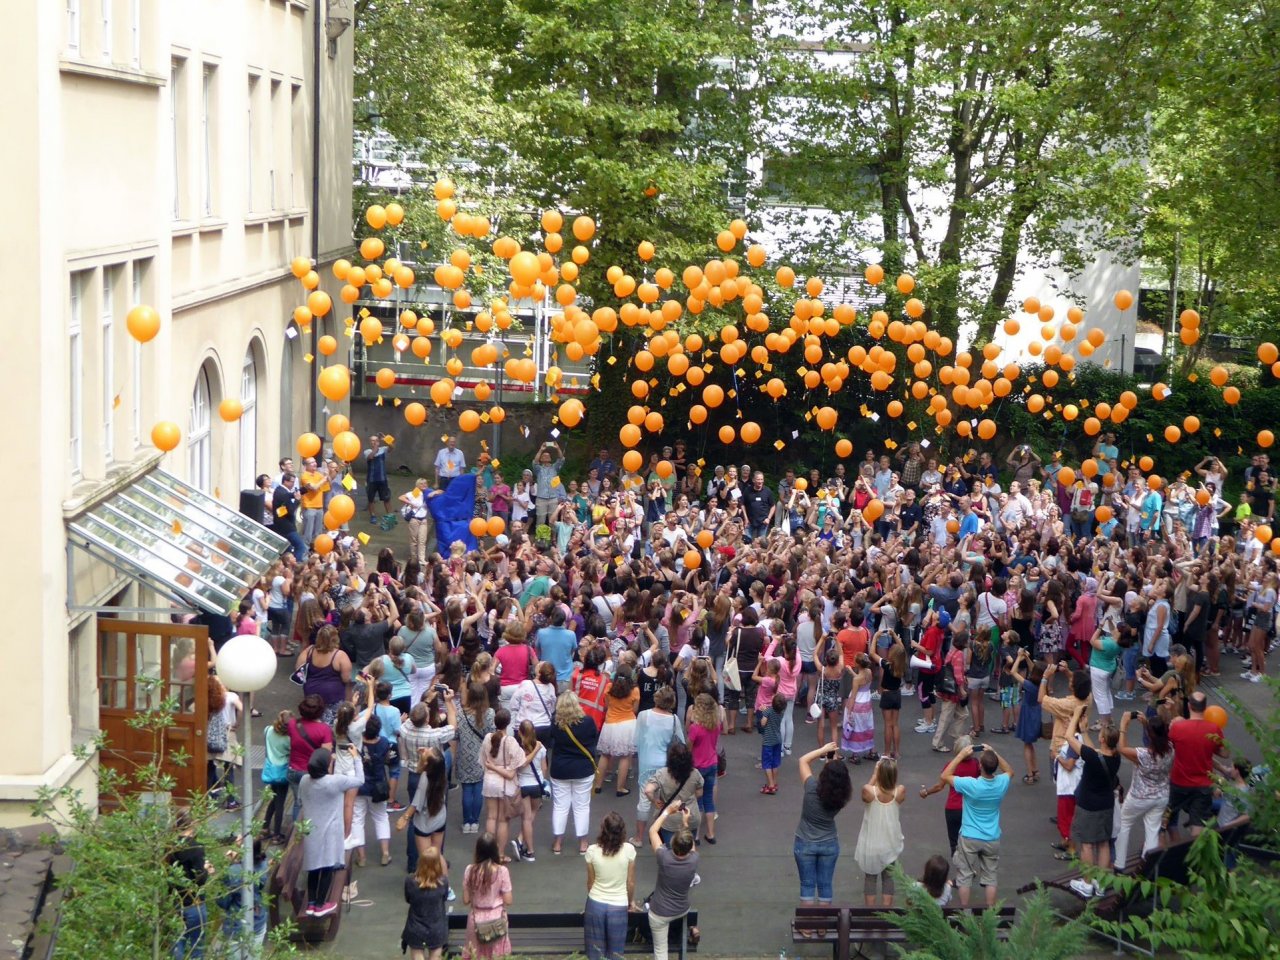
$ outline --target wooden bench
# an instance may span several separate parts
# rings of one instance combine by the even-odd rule
[[[583,916],[581,912],[563,913],[508,913],[509,935],[515,955],[549,955],[568,956],[584,953]],[[670,955],[682,958],[689,952],[697,952],[697,945],[687,943],[684,934],[687,926],[697,926],[698,915],[696,910],[690,912],[685,920],[672,922],[668,930]],[[638,935],[638,930],[648,931],[647,916],[642,913],[630,913],[625,954],[648,955],[652,953],[651,943]],[[452,943],[445,954],[452,956],[460,955],[468,918],[466,909],[449,914],[449,929],[458,933],[456,946]]]
[[[893,919],[893,915],[906,915],[906,908],[883,908],[833,904],[833,905],[797,907],[792,922],[792,940],[797,943],[831,943],[834,960],[851,960],[853,943],[859,944],[856,954],[863,955],[862,945],[877,943],[886,944],[903,944],[908,942],[906,934]],[[998,907],[998,927],[1000,938],[1005,940],[1016,916],[1016,908],[1012,906]],[[942,909],[944,916],[953,923],[961,914],[985,912],[988,908],[980,906],[971,908],[951,907]]]

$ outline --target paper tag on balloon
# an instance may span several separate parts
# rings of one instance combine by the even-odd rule
[[[370,536],[366,533],[362,531],[357,534],[357,538],[361,543],[363,545],[367,545],[370,541]]]
[[[291,326],[286,329],[285,334],[288,339],[294,339],[298,336],[298,332],[297,328]]]
[[[785,443],[780,439],[775,441],[774,445],[777,450],[780,451],[785,447]],[[738,499],[737,498],[738,491],[735,489],[732,494],[735,494],[734,499]]]
[[[284,517],[288,515],[288,511],[287,507],[283,506],[276,509],[277,516]]]
[[[341,484],[345,489],[349,491],[355,488],[356,483],[350,473],[343,476]]]

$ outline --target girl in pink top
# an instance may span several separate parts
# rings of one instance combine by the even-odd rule
[[[784,712],[781,730],[783,755],[788,757],[791,753],[794,731],[793,709],[797,691],[798,681],[802,671],[802,661],[793,635],[785,634],[781,638],[771,641],[764,652],[764,658],[772,658],[776,656],[779,667],[777,685],[777,691],[787,700],[787,707]]]

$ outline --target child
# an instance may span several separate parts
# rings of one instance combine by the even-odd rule
[[[782,728],[783,716],[789,705],[785,697],[777,692],[772,698],[769,708],[763,712],[760,727],[763,737],[761,751],[761,767],[765,775],[765,784],[760,791],[764,795],[775,795],[778,789],[777,778],[777,771],[781,764],[782,752]]]
[[[1021,686],[1017,681],[1011,671],[1023,650],[1018,643],[1018,634],[1011,630],[1003,634],[998,656],[1001,666],[999,685],[1000,700],[1002,711],[1002,726],[992,732],[999,734],[1008,734],[1015,732],[1018,722],[1018,708],[1021,698]]]
[[[1023,778],[1024,784],[1030,785],[1038,782],[1038,768],[1035,753],[1035,744],[1042,736],[1041,708],[1038,699],[1039,685],[1044,673],[1044,666],[1038,663],[1032,664],[1029,653],[1024,648],[1020,648],[1018,656],[1009,670],[1022,692],[1022,705],[1018,715],[1015,736],[1024,743],[1024,755],[1027,771]],[[1025,673],[1030,668],[1030,677]]]
[[[415,872],[404,880],[405,899],[408,904],[408,913],[402,933],[402,941],[409,951],[411,960],[440,960],[448,940],[447,899],[449,892],[446,862],[438,849],[433,847],[426,850],[419,859]]]
[[[952,897],[953,886],[949,878],[950,861],[941,855],[933,855],[926,863],[919,883],[939,907],[944,908],[949,907]]]
[[[768,709],[779,686],[781,668],[779,659],[763,656],[758,659],[756,667],[752,675],[752,680],[758,685],[754,707],[756,725],[759,729],[764,712]]]
[[[1075,850],[1071,835],[1071,827],[1076,805],[1075,793],[1083,774],[1083,764],[1079,762],[1079,756],[1069,743],[1063,744],[1057,757],[1055,783],[1057,798],[1057,825],[1062,840],[1051,845],[1059,852],[1055,854],[1055,859],[1064,861],[1074,859]]]

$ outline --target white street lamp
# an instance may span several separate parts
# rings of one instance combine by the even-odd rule
[[[254,892],[256,884],[256,872],[253,854],[252,817],[252,767],[250,755],[252,726],[251,695],[265,688],[273,679],[277,666],[276,654],[269,643],[255,635],[244,634],[233,637],[224,644],[216,657],[216,671],[225,688],[244,694],[244,727],[242,740],[243,760],[243,786],[241,802],[243,843],[242,866],[242,908],[244,913],[242,934],[246,944],[254,944]],[[255,948],[246,947],[246,955],[253,955]]]

